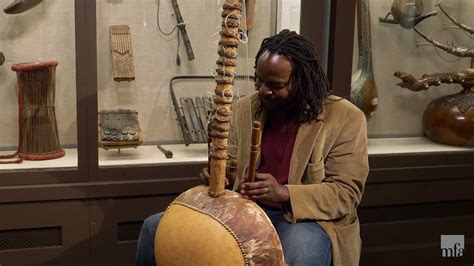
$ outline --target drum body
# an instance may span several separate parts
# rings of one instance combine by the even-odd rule
[[[11,69],[17,73],[19,96],[19,139],[18,156],[23,159],[28,160],[45,160],[58,158],[64,156],[65,152],[60,147],[58,131],[55,110],[55,76],[57,61],[45,61],[43,62],[14,64]]]
[[[222,196],[215,198],[208,196],[208,186],[198,186],[183,193],[174,200],[164,214],[158,226],[155,238],[155,256],[157,265],[284,265],[283,253],[279,238],[271,222],[262,209],[252,201],[244,199],[240,194],[227,190]]]
[[[423,115],[423,129],[426,135],[432,140],[441,143],[450,145],[461,146],[474,147],[474,90],[469,89],[465,89],[458,93],[444,96],[434,99],[426,108]]]

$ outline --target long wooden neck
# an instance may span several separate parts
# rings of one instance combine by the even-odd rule
[[[225,190],[225,178],[228,155],[228,139],[230,128],[231,109],[233,94],[233,87],[239,40],[239,32],[242,6],[240,0],[227,0],[223,6],[221,30],[218,52],[220,58],[217,60],[216,79],[216,84],[214,100],[214,105],[211,122],[208,126],[209,135],[212,140],[210,146],[210,165],[209,196],[216,197],[223,195]]]

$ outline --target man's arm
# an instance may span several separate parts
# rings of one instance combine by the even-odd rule
[[[321,220],[332,220],[340,218],[352,213],[361,201],[365,183],[368,173],[368,164],[366,120],[362,112],[356,112],[347,119],[327,157],[325,160],[325,167],[326,177],[322,184],[294,185],[288,185],[290,196],[291,212],[294,220],[308,219]]]

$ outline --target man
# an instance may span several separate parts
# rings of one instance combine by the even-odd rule
[[[256,87],[258,93],[241,99],[234,107],[234,132],[232,140],[238,147],[238,157],[239,161],[234,182],[234,189],[240,192],[244,197],[255,200],[269,216],[280,238],[286,263],[293,265],[358,265],[360,255],[361,243],[356,209],[361,199],[368,170],[366,123],[364,114],[346,100],[330,95],[330,87],[326,77],[318,61],[317,53],[308,39],[288,30],[284,30],[278,34],[264,40],[256,57]],[[260,161],[256,177],[257,181],[252,183],[244,182],[249,163],[251,125],[253,120],[260,120],[263,124]],[[161,214],[149,217],[145,222],[140,236],[137,260],[139,264],[146,256],[145,247],[150,249],[153,257],[153,239]],[[209,177],[205,170],[200,176],[204,179]]]

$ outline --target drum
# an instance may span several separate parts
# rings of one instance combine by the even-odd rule
[[[232,191],[226,190],[222,196],[214,198],[208,196],[208,186],[197,186],[183,193],[174,200],[165,212],[158,226],[155,238],[155,256],[157,265],[285,265],[284,261],[283,252],[278,235],[270,220],[262,209],[254,202],[243,198],[240,194]]]
[[[55,112],[55,72],[58,61],[43,61],[45,62],[25,63],[14,64],[11,69],[17,73],[18,86],[19,118],[19,138],[18,157],[27,160],[45,160],[58,158],[64,156],[65,152],[60,147],[58,131]]]

